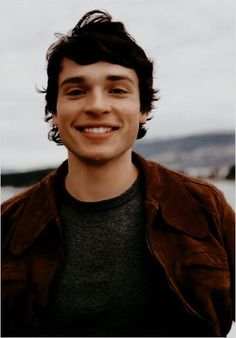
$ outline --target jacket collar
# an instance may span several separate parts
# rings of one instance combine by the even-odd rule
[[[147,160],[134,152],[132,157],[133,161],[143,173],[145,182],[145,204],[147,212],[148,222],[152,219],[156,209],[159,208],[165,221],[168,225],[192,236],[201,238],[206,236],[208,228],[206,221],[200,209],[190,194],[181,183],[181,175],[176,174],[174,175],[172,171],[165,168],[156,163]],[[68,170],[67,160],[59,168],[51,173],[25,193],[20,196],[24,199],[23,208],[18,211],[20,212],[15,214],[13,222],[16,222],[15,230],[12,236],[10,246],[11,252],[16,255],[21,253],[28,248],[31,244],[44,230],[48,223],[59,218],[59,213],[57,207],[56,198],[61,180],[66,174]]]

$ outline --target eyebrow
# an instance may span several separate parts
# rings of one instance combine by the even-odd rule
[[[86,78],[82,76],[77,76],[73,77],[67,78],[61,83],[60,87],[62,87],[67,84],[80,84],[86,82]],[[106,78],[106,80],[113,81],[120,81],[124,80],[128,81],[133,84],[134,84],[134,82],[130,77],[123,75],[108,75]]]
[[[110,75],[106,77],[107,80],[112,81],[117,81],[126,80],[132,83],[133,85],[134,83],[134,82],[130,77],[123,75]]]
[[[85,82],[85,78],[83,77],[78,76],[74,77],[66,78],[64,81],[63,80],[60,86],[61,87],[62,87],[66,84],[79,84]]]

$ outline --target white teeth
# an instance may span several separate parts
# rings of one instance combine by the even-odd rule
[[[112,131],[112,128],[110,127],[93,127],[91,128],[84,128],[84,131],[90,133],[99,134],[106,133]]]

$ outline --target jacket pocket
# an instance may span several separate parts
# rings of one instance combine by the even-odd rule
[[[187,284],[191,283],[196,284],[203,286],[207,288],[219,290],[225,290],[230,288],[230,274],[228,264],[227,256],[217,254],[209,252],[197,252],[191,254],[187,256],[182,260],[181,264],[177,264],[176,268],[177,268],[178,279]]]

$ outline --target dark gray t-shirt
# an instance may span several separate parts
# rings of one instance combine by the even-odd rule
[[[60,200],[60,207],[64,238],[64,248],[65,252],[63,268],[57,278],[56,289],[53,310],[55,321],[54,329],[57,334],[92,336],[114,336],[135,334],[142,324],[145,313],[147,296],[149,291],[148,276],[145,263],[147,259],[145,216],[141,182],[137,180],[128,190],[118,197],[99,202],[81,202],[76,200],[64,190]]]
[[[140,177],[128,190],[118,197],[99,202],[81,202],[73,198],[63,187],[58,196],[64,240],[64,263],[55,280],[51,301],[52,305],[50,321],[51,327],[49,336],[79,337],[106,336],[112,337],[127,336],[156,336],[162,337],[167,336],[212,336],[212,333],[203,322],[187,313],[181,302],[169,287],[164,270],[148,251],[146,241],[146,223],[143,196],[142,181]]]

